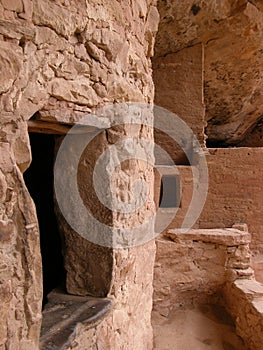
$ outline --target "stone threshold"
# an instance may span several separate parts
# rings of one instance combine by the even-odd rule
[[[42,313],[43,317],[40,341],[40,350],[61,350],[70,342],[70,338],[74,333],[78,323],[80,323],[88,329],[94,327],[101,322],[104,317],[112,310],[112,303],[110,299],[97,298],[84,296],[85,297],[66,294],[59,290],[53,290],[48,296],[48,301]]]

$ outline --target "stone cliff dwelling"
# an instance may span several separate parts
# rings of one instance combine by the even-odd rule
[[[263,0],[158,0],[0,0],[0,102],[1,108],[0,151],[0,350],[89,350],[193,350],[263,350],[263,29]],[[87,233],[104,240],[104,227],[112,244],[102,244],[86,238],[74,227],[86,220],[76,203],[71,184],[71,170],[76,172],[76,183],[78,195],[88,212],[100,223]],[[131,213],[112,210],[102,201],[129,203],[144,198],[142,187],[135,193],[133,185],[135,179],[148,185],[148,199]],[[78,166],[69,166],[76,144],[88,138],[91,142],[80,154]],[[151,222],[143,227],[143,237],[129,241],[123,232],[136,230],[144,220]],[[55,170],[64,141],[70,139],[72,147]],[[131,156],[130,140],[145,145],[139,149],[144,158]],[[93,172],[98,162],[108,149],[114,150],[104,159],[105,171]],[[100,197],[94,188],[94,181],[109,192]],[[56,173],[60,182],[61,207],[56,190]],[[62,207],[66,204],[73,223],[66,219]],[[148,220],[157,210],[159,214],[158,224]],[[186,216],[194,224],[184,230]],[[118,106],[126,113],[121,122]],[[119,143],[123,146],[116,152],[112,146]],[[146,104],[159,107],[140,110]],[[183,124],[191,131],[187,138]],[[173,123],[175,114],[181,120]],[[196,208],[205,202],[199,213]],[[85,116],[92,122],[83,122]],[[115,161],[119,164],[111,171]]]

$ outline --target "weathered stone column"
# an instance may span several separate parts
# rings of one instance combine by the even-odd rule
[[[113,309],[109,316],[94,330],[86,330],[84,325],[80,326],[69,348],[88,349],[97,344],[106,349],[152,349],[152,333],[151,324],[153,269],[155,254],[154,229],[153,174],[153,115],[151,108],[138,104],[120,104],[102,109],[114,126],[102,131],[88,143],[86,134],[66,136],[58,152],[55,170],[55,185],[57,197],[60,227],[65,241],[65,265],[67,272],[66,288],[69,293],[80,295],[107,296],[112,298]],[[73,183],[75,168],[74,156],[79,163],[76,173],[77,185]],[[83,152],[78,150],[81,146],[76,143],[86,146]],[[80,160],[74,152],[81,154]]]

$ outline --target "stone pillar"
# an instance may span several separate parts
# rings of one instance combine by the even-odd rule
[[[74,339],[71,339],[71,344],[66,348],[67,350],[108,349],[132,350],[137,349],[153,349],[153,343],[151,321],[152,299],[152,281],[153,277],[152,272],[152,268],[155,256],[155,243],[152,241],[141,246],[134,248],[118,250],[113,250],[114,257],[113,280],[111,293],[114,304],[114,310],[95,328],[91,329],[87,329],[84,324],[79,324],[76,330]]]
[[[107,107],[104,114],[108,115],[114,111],[108,121],[115,125],[100,132],[88,143],[86,134],[74,135],[74,131],[64,139],[58,152],[55,168],[55,185],[57,196],[57,209],[61,231],[65,242],[64,256],[67,273],[66,289],[71,294],[112,298],[113,310],[94,331],[94,343],[89,345],[91,349],[95,343],[101,348],[112,349],[152,349],[152,332],[151,323],[153,268],[155,253],[154,231],[153,172],[153,114],[150,108],[139,104],[121,104],[111,107]],[[86,349],[90,339],[90,331],[83,325],[79,329],[69,348]],[[76,145],[82,137],[84,148],[79,160],[76,178],[78,190],[76,195],[70,169],[76,169],[71,160],[75,157],[74,151],[81,147]],[[110,191],[103,187],[103,182],[109,182]],[[146,197],[143,196],[143,183],[146,187]],[[79,203],[78,195],[84,204],[83,209]],[[106,198],[110,200],[105,204],[101,201]],[[96,166],[101,162],[101,167],[96,171]],[[84,225],[75,225],[83,220]],[[135,119],[138,111],[142,114]],[[96,179],[99,185],[96,191]],[[134,210],[128,207],[132,203]],[[83,219],[85,215],[90,219]]]

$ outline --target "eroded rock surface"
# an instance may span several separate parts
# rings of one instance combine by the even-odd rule
[[[210,145],[235,145],[246,140],[253,129],[260,125],[263,111],[262,106],[263,97],[262,88],[263,77],[262,72],[262,48],[263,32],[262,27],[263,23],[262,2],[243,0],[236,1],[226,0],[218,2],[213,0],[207,1],[195,1],[191,0],[183,1],[159,1],[158,6],[161,18],[155,49],[157,58],[171,54],[198,43],[204,43],[204,95],[206,107],[206,119],[208,123],[206,131]],[[245,145],[249,145],[247,140]]]
[[[1,312],[0,335],[0,349],[8,348],[33,350],[37,348],[41,322],[42,286],[42,275],[38,223],[34,204],[26,188],[20,171],[16,164],[12,150],[10,146],[7,142],[0,142],[0,166],[1,170],[0,185],[1,200],[0,211],[0,254],[1,258],[0,271],[0,306]]]
[[[31,157],[27,125],[27,120],[33,116],[37,119],[68,124],[73,124],[89,112],[108,103],[124,102],[128,101],[153,102],[153,88],[150,57],[153,53],[154,39],[158,24],[158,13],[154,1],[92,1],[80,1],[74,0],[64,1],[0,0],[0,42],[1,46],[0,61],[1,158],[0,187],[1,252],[0,309],[3,310],[1,322],[0,348],[35,350],[38,342],[41,319],[42,280],[41,271],[41,261],[37,220],[34,205],[25,187],[21,173],[29,166]],[[144,288],[143,284],[132,283],[138,277],[134,269],[132,281],[123,282],[124,275],[111,285],[124,315],[121,319],[114,311],[111,317],[117,319],[113,328],[110,321],[107,329],[114,333],[130,318],[130,327],[137,336],[137,327],[132,317],[127,314],[133,311],[123,308],[135,292],[134,304],[138,305]],[[145,349],[150,348],[152,339],[150,321],[151,297],[152,288],[151,283],[152,276],[148,274],[147,290],[148,314],[143,318],[146,323],[145,328],[141,328],[141,338],[146,339],[142,343]],[[128,267],[134,258],[131,252],[127,250],[125,257]],[[116,340],[113,347],[126,340],[123,336]],[[140,312],[145,313],[145,308],[140,308],[135,319],[139,317]],[[132,290],[128,292],[118,291],[121,287]],[[149,272],[153,268],[153,258],[149,263]],[[117,265],[113,280],[121,267]],[[139,260],[135,268],[139,268],[143,260]],[[154,257],[154,242],[150,250]],[[143,278],[142,269],[139,275]],[[147,174],[151,177],[151,169]],[[115,218],[121,222],[122,218]]]

